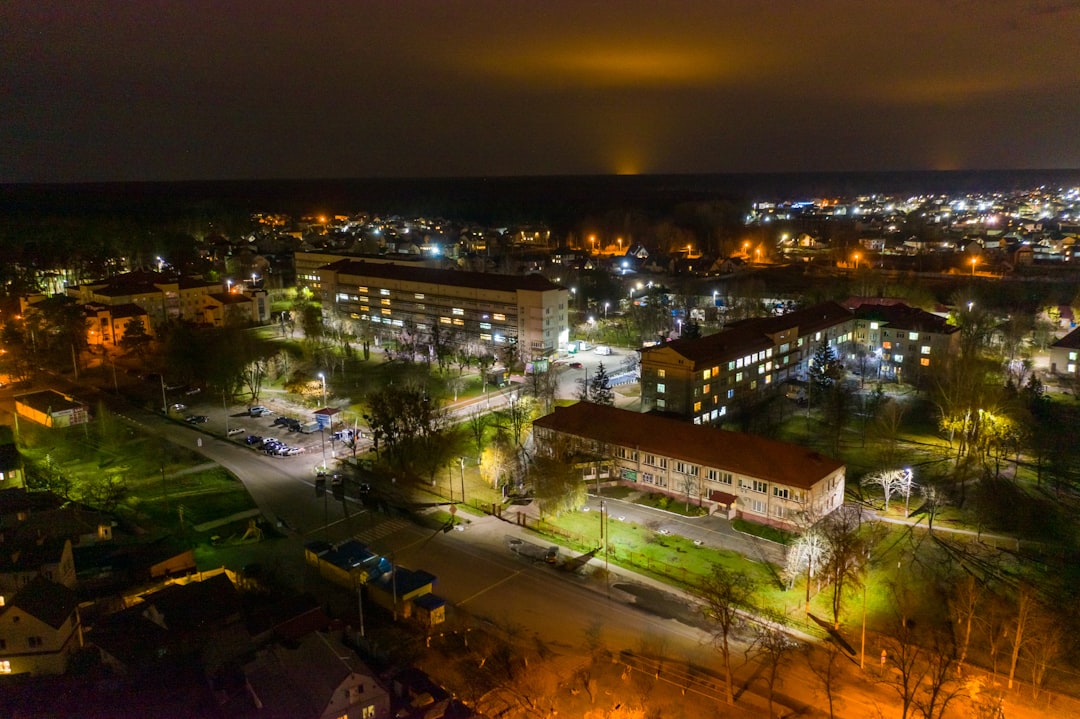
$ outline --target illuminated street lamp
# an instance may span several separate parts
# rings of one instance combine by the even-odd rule
[[[606,320],[608,316],[609,302],[605,302],[604,305],[604,316],[605,320]]]
[[[591,254],[596,254],[596,235],[590,235],[589,239],[591,246]]]
[[[970,261],[972,269],[972,277],[976,276],[975,275],[976,267],[978,261],[978,257],[972,257]]]
[[[327,404],[327,388],[325,376],[322,372],[317,375],[321,382],[322,386],[322,402],[324,408]]]
[[[855,253],[853,257],[854,259],[855,264],[855,268],[857,271],[859,265],[860,255],[859,253]]]

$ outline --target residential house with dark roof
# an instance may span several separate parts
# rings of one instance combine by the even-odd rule
[[[694,339],[681,339],[641,349],[641,406],[643,412],[655,411],[691,420],[696,424],[716,423],[741,404],[758,396],[767,389],[787,379],[806,379],[809,360],[822,340],[834,347],[840,356],[851,341],[854,324],[853,314],[836,303],[829,302],[782,315],[741,321],[716,334]]]
[[[77,582],[71,541],[65,538],[50,538],[43,536],[32,536],[5,530],[0,536],[0,599],[13,595],[37,577],[42,576],[72,589],[76,587]]]
[[[1073,380],[1080,378],[1080,328],[1077,328],[1055,342],[1050,347],[1050,368],[1052,373]]]
[[[533,421],[533,437],[538,452],[575,458],[583,471],[582,480],[600,479],[599,465],[607,465],[607,475],[614,481],[646,491],[657,491],[704,505],[730,518],[734,517],[790,529],[801,512],[820,517],[838,508],[844,500],[845,464],[801,446],[757,436],[693,424],[654,414],[644,414],[588,402],[578,402]]]
[[[71,589],[39,575],[21,587],[19,591],[0,605],[0,674],[60,674],[65,673],[69,657],[83,645],[75,592]]]
[[[364,323],[376,335],[395,337],[403,333],[413,334],[421,346],[427,345],[433,350],[439,342],[460,346],[477,346],[494,353],[515,346],[519,358],[525,361],[545,356],[566,345],[569,338],[568,311],[569,291],[538,274],[516,275],[450,270],[351,260],[340,260],[317,269],[323,307],[333,307],[340,315]]]
[[[23,488],[25,484],[24,464],[22,456],[14,442],[0,443],[0,490]]]
[[[290,719],[388,719],[391,715],[390,694],[377,679],[373,671],[365,665],[353,651],[342,643],[336,634],[328,632],[312,632],[297,640],[286,643],[276,643],[259,650],[254,659],[243,666],[248,691],[235,696],[228,708],[230,716]]]

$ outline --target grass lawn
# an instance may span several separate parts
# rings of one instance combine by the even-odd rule
[[[226,471],[196,453],[158,437],[143,434],[104,411],[99,411],[96,421],[86,426],[51,430],[28,423],[22,425],[23,454],[38,474],[50,474],[70,482],[72,498],[96,506],[103,487],[110,485],[121,489],[114,511],[137,524],[159,529],[178,529],[182,510],[185,526],[210,521],[255,508],[255,504],[241,482]]]

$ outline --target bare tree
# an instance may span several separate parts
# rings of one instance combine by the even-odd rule
[[[1017,596],[1016,611],[1013,620],[1012,652],[1007,687],[1012,690],[1020,652],[1026,640],[1025,633],[1035,610],[1037,601],[1034,589],[1028,585],[1021,585]]]
[[[1051,665],[1065,650],[1063,631],[1061,624],[1054,616],[1040,611],[1029,624],[1028,638],[1024,647],[1024,654],[1029,662],[1034,694],[1038,697],[1044,682],[1047,671]]]
[[[897,493],[901,482],[907,474],[907,470],[903,469],[894,469],[892,470],[882,470],[866,474],[860,482],[861,486],[876,486],[880,488],[884,497],[884,511],[888,513],[890,500],[893,495]]]
[[[839,677],[841,666],[838,662],[842,655],[840,647],[834,641],[826,641],[820,649],[808,648],[806,655],[808,664],[812,672],[821,683],[828,705],[829,719],[834,719],[836,706],[838,702],[837,681]]]
[[[832,586],[831,606],[833,615],[834,628],[839,629],[839,617],[845,588],[860,587],[870,551],[869,534],[863,531],[861,509],[852,505],[844,505],[827,516],[821,523],[821,531],[829,548],[822,570]]]
[[[703,601],[702,609],[705,619],[712,624],[710,630],[721,654],[725,672],[726,697],[729,704],[734,704],[734,688],[731,664],[731,652],[730,641],[733,635],[744,621],[742,612],[749,606],[756,587],[754,582],[749,576],[742,573],[729,570],[720,565],[715,565],[710,574],[703,579],[699,587],[699,592]]]
[[[773,703],[776,686],[780,671],[800,646],[782,629],[781,618],[777,616],[770,616],[754,625],[754,641],[747,653],[757,657],[762,664],[765,671],[765,679],[768,691],[769,718],[773,717]]]
[[[969,646],[973,627],[982,600],[982,586],[973,574],[967,574],[963,579],[956,583],[950,596],[948,602],[951,617],[958,627],[959,637],[959,648],[958,669],[962,670]]]

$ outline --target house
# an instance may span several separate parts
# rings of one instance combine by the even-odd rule
[[[578,402],[533,421],[533,437],[538,453],[575,457],[585,481],[598,475],[598,465],[605,465],[614,481],[638,489],[661,492],[705,506],[730,518],[735,516],[758,523],[793,529],[798,515],[808,513],[820,518],[842,505],[845,481],[845,464],[800,446],[762,437],[692,424],[654,414],[643,414],[587,402]]]
[[[694,339],[681,339],[641,349],[641,404],[643,412],[656,411],[691,420],[697,424],[716,423],[737,407],[773,386],[790,378],[806,378],[809,361],[818,345],[824,340],[842,354],[851,341],[854,322],[853,314],[833,301],[774,317],[750,319],[731,324],[723,332]]]
[[[1050,348],[1050,368],[1052,373],[1073,380],[1080,378],[1080,358],[1080,328],[1077,328],[1052,344]]]
[[[243,696],[248,699],[246,707],[230,705],[230,716],[254,716],[272,719],[387,719],[391,716],[390,695],[367,666],[335,634],[328,632],[312,632],[293,642],[272,644],[258,651],[253,660],[244,665],[243,670],[248,690]]]
[[[5,529],[0,542],[0,598],[13,595],[40,575],[71,589],[75,589],[77,581],[71,541],[67,539],[52,539],[42,536],[21,535]]]
[[[12,596],[0,604],[0,674],[63,674],[66,670],[69,657],[83,645],[75,592],[71,589],[39,575],[24,585]]]
[[[4,490],[25,487],[25,477],[22,456],[13,440],[5,443],[0,444],[0,490]]]

